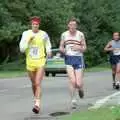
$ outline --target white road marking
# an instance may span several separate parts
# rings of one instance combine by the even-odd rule
[[[120,91],[118,92],[116,92],[108,96],[107,96],[102,99],[97,100],[95,104],[91,107],[87,108],[90,109],[98,109],[99,108],[112,98],[118,96],[116,95],[120,95]]]
[[[29,84],[25,84],[27,85],[24,85],[18,88],[30,88],[32,86]]]
[[[0,93],[2,93],[8,91],[8,89],[2,89],[1,91],[0,89]]]

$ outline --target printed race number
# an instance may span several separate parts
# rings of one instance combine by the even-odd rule
[[[30,54],[31,58],[36,59],[38,59],[40,56],[40,52],[38,47],[31,47],[30,50]]]
[[[113,51],[114,55],[120,55],[120,49],[117,49]]]

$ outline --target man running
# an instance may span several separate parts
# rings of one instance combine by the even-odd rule
[[[120,37],[119,32],[114,32],[113,35],[113,39],[109,42],[108,43],[105,47],[104,49],[106,52],[110,52],[110,61],[112,69],[113,81],[113,88],[114,88],[118,89],[120,85],[119,81],[120,83]]]
[[[41,30],[39,30],[40,20],[40,18],[38,17],[33,17],[31,20],[32,29],[23,32],[21,40],[19,46],[20,46],[20,50],[23,54],[25,51],[26,57],[26,68],[32,84],[32,88],[34,96],[34,106],[32,110],[35,113],[39,113],[40,109],[41,93],[41,82],[43,79],[44,73],[44,69],[46,61],[46,52],[48,57],[52,56],[51,55],[51,45],[49,37],[47,33]]]
[[[65,54],[65,59],[66,69],[67,71],[70,84],[71,98],[72,105],[76,104],[77,100],[76,102],[75,96],[75,92],[77,89],[80,97],[81,98],[85,97],[84,96],[83,89],[83,70],[84,66],[83,53],[85,52],[86,48],[86,44],[84,34],[78,30],[77,29],[77,20],[74,18],[72,18],[68,23],[68,31],[67,31],[63,33],[62,33],[61,37],[60,48],[59,46],[61,52]]]

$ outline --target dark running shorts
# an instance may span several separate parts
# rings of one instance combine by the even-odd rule
[[[65,63],[66,65],[70,65],[75,69],[81,69],[85,67],[84,63],[84,59],[83,56],[70,56],[66,55],[65,58]]]
[[[120,55],[111,55],[110,57],[110,61],[111,65],[116,65],[116,64],[120,63]]]

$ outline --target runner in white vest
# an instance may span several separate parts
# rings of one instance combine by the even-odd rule
[[[60,46],[60,51],[65,54],[65,62],[68,75],[70,83],[71,99],[72,105],[76,104],[75,92],[77,89],[80,97],[81,98],[83,98],[84,94],[83,89],[83,73],[84,65],[83,54],[86,49],[86,44],[84,36],[84,34],[78,30],[77,29],[77,22],[75,18],[73,18],[69,21],[68,26],[68,31],[67,31],[63,33],[62,32]]]

